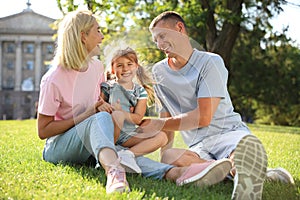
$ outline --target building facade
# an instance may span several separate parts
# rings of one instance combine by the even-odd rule
[[[55,31],[49,26],[56,20],[33,12],[29,6],[23,12],[6,17],[0,18],[0,120],[9,119],[23,119],[34,118],[36,113],[36,104],[38,100],[40,80],[43,75],[50,67],[50,62],[53,58],[55,46],[55,42],[53,38]]]

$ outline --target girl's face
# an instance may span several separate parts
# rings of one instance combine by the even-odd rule
[[[90,52],[91,56],[99,55],[100,53],[100,49],[99,45],[101,44],[104,37],[97,22],[95,22],[93,26],[88,32],[89,33],[82,33],[82,40],[86,47],[89,54]]]
[[[113,63],[113,68],[119,83],[123,83],[132,82],[133,78],[135,77],[136,71],[138,68],[138,64],[125,57],[118,57]]]

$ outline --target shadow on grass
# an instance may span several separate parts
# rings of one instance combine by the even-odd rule
[[[295,185],[281,183],[279,182],[267,182],[264,184],[264,188],[263,199],[270,200],[275,200],[273,199],[280,200],[299,200],[300,198],[300,193],[299,195],[300,187],[300,182],[299,180],[295,180]]]
[[[135,174],[127,174],[127,180],[129,183],[132,192],[144,193],[142,197],[137,199],[201,199],[215,199],[219,200],[226,199],[230,199],[233,186],[233,182],[229,181],[225,181],[215,185],[208,187],[202,187],[200,188],[192,184],[179,187],[173,182],[165,180],[154,180],[156,179],[142,177],[141,175]],[[295,181],[295,185],[291,185],[274,182],[266,182],[264,185],[263,200],[271,200],[275,199],[281,200],[292,199],[300,199],[299,190],[300,182],[297,178]],[[84,178],[93,179],[104,187],[106,182],[106,177],[103,169],[94,169],[94,165],[88,164],[83,165],[65,164],[69,166],[77,173],[84,177]]]
[[[230,199],[231,195],[232,188],[233,182],[224,182],[208,187],[202,187],[200,188],[192,184],[183,186],[178,186],[173,182],[165,180],[157,180],[150,178],[146,178],[140,175],[127,173],[127,181],[129,182],[130,188],[132,192],[143,193],[141,200],[142,199],[200,199],[216,199],[220,200],[224,199]],[[83,165],[67,164],[62,163],[58,165],[71,167],[71,169],[75,172],[79,174],[84,178],[96,180],[96,182],[100,184],[105,187],[106,182],[106,178],[104,170],[102,168],[94,169],[94,163],[87,163]]]

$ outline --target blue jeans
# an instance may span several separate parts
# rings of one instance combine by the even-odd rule
[[[64,133],[60,135],[52,137],[47,139],[44,149],[43,153],[43,157],[45,161],[50,162],[56,164],[60,162],[79,163],[84,163],[92,156],[98,161],[98,155],[101,149],[105,148],[109,148],[116,151],[116,148],[114,144],[114,129],[112,119],[110,114],[106,112],[99,112],[76,125]],[[174,167],[174,166],[157,162],[147,158],[143,157],[137,157],[137,162],[140,167],[142,171],[142,175],[146,177],[152,177],[156,179],[162,179],[168,170]]]

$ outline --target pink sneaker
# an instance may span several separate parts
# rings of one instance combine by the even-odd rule
[[[126,175],[125,171],[122,167],[118,166],[111,166],[109,170],[108,171],[107,175],[106,192],[107,193],[109,194],[115,192],[128,192],[130,191],[128,183],[126,179]]]
[[[227,176],[230,171],[232,167],[231,161],[228,159],[222,159],[220,160],[215,160],[209,161],[202,163],[197,163],[191,164],[183,174],[176,181],[177,185],[181,186],[190,183],[194,183],[198,186],[200,186],[207,185],[207,186],[215,184],[221,182]]]

